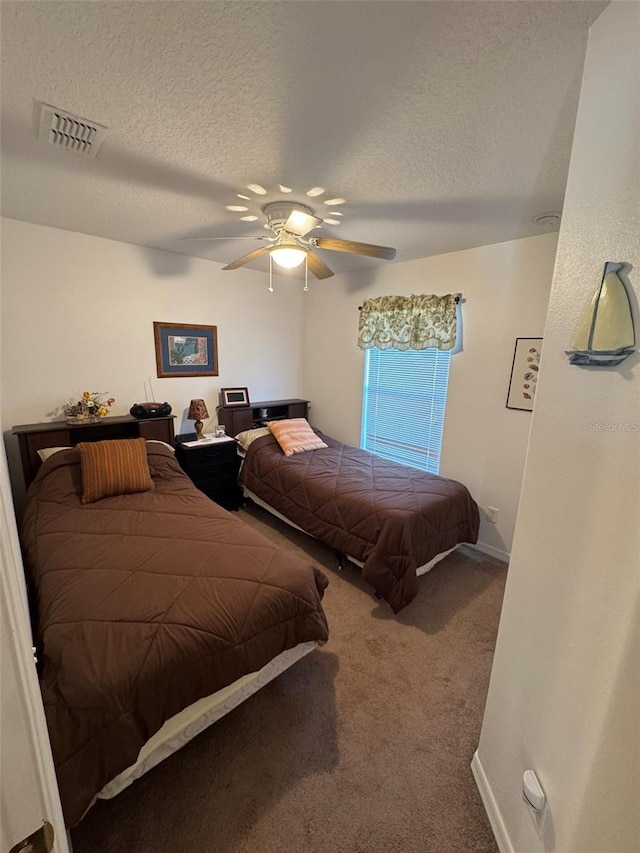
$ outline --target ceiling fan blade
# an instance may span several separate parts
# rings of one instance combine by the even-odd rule
[[[297,236],[304,236],[322,222],[321,219],[306,213],[300,210],[294,210],[289,216],[284,226],[286,231]]]
[[[334,275],[333,271],[331,270],[317,254],[310,250],[307,253],[307,258],[308,268],[317,279],[324,279]]]
[[[227,236],[194,237],[183,237],[178,239],[182,240],[197,241],[231,240],[239,240],[243,239],[264,241],[271,238],[264,236],[234,235],[229,235]]]
[[[312,241],[319,248],[348,253],[353,253],[369,257],[390,260],[394,259],[397,251],[393,248],[358,242],[337,239],[326,237],[319,237]]]
[[[261,257],[266,254],[268,254],[271,248],[270,246],[264,246],[257,249],[232,262],[223,268],[223,270],[231,270],[236,269],[248,263]]]

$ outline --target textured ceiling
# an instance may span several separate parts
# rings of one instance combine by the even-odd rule
[[[265,234],[260,222],[248,224],[226,209],[241,192],[251,197],[249,213],[259,213],[260,205],[280,197],[279,183],[294,188],[290,196],[327,215],[322,198],[344,197],[342,223],[313,233],[397,247],[399,261],[542,233],[534,215],[562,208],[587,30],[606,2],[359,2],[322,0],[306,2],[181,2],[6,2],[2,2],[2,213],[10,217],[229,263],[259,245],[238,239],[211,243],[180,241],[184,236]],[[36,139],[34,101],[46,102],[108,126],[108,134],[96,160],[58,150]],[[385,263],[322,250],[322,258],[337,272]],[[264,185],[269,195],[257,196],[245,189],[250,181]],[[305,191],[320,184],[327,193],[310,200]]]

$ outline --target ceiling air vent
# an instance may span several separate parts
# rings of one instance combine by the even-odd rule
[[[40,107],[40,117],[38,138],[56,147],[95,158],[100,148],[106,134],[107,128],[93,121],[72,114],[53,106],[42,103]]]

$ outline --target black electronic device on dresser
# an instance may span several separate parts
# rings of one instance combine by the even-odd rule
[[[237,445],[233,439],[207,439],[197,442],[195,433],[176,436],[176,458],[184,471],[196,486],[212,500],[229,510],[238,510],[243,502],[243,493],[238,478],[241,461],[237,453]]]

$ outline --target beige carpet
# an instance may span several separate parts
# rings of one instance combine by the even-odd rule
[[[386,604],[376,601],[353,567],[339,574],[333,552],[252,505],[240,515],[270,538],[323,566],[331,581],[324,600],[330,628],[329,644],[312,653],[113,800],[98,802],[72,834],[74,853],[177,853],[203,850],[212,853],[384,853],[481,853],[497,851],[469,766],[478,740],[506,574],[504,565],[469,550],[452,554],[421,580],[418,598],[395,618]]]

